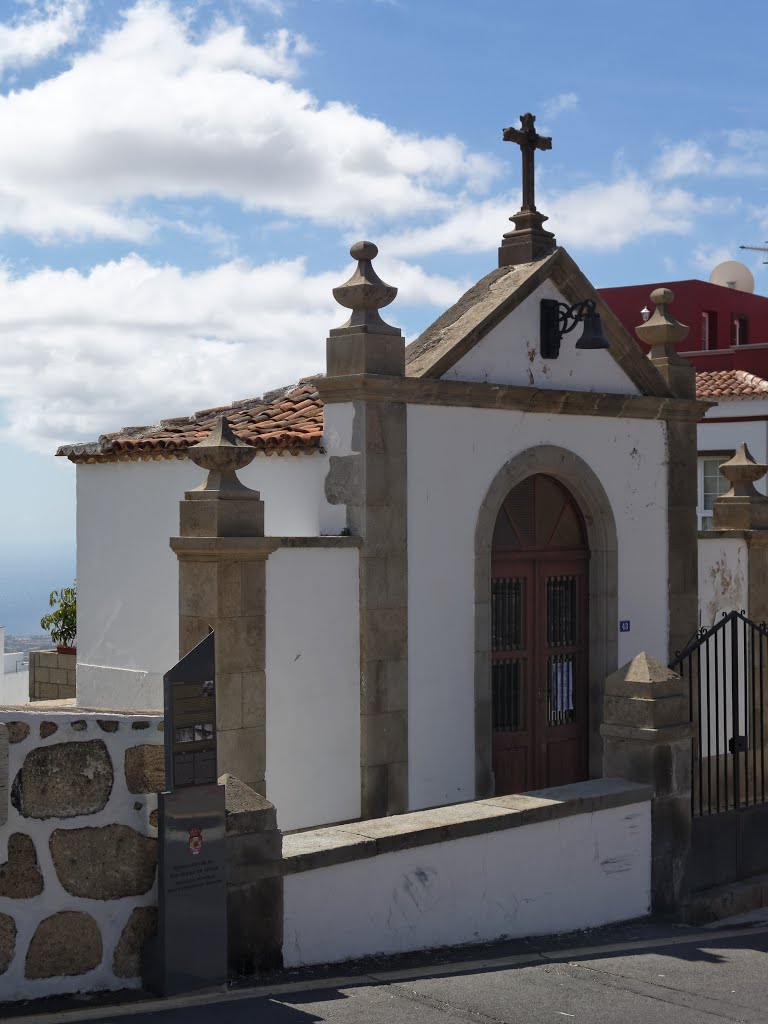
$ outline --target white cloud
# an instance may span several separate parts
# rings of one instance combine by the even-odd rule
[[[750,130],[738,129],[721,134],[717,145],[708,147],[697,141],[689,139],[665,148],[655,168],[655,175],[663,180],[692,175],[704,175],[723,178],[756,177],[768,174],[768,132],[761,130]]]
[[[281,16],[284,12],[284,4],[279,0],[244,0],[246,5],[257,11],[264,11],[275,16]]]
[[[4,440],[49,453],[60,443],[91,438],[126,425],[142,424],[255,395],[323,369],[327,330],[343,323],[349,313],[335,303],[330,290],[348,278],[355,264],[349,259],[332,272],[309,275],[301,259],[254,266],[235,260],[197,273],[185,273],[175,266],[154,266],[135,255],[94,267],[89,273],[45,269],[17,278],[0,269],[0,305],[4,344],[0,392],[8,425],[3,431]],[[398,298],[385,312],[388,322],[397,323],[400,310],[416,305],[445,306],[456,299],[465,286],[399,261],[381,261],[380,275],[399,287]]]
[[[614,182],[589,184],[559,195],[543,196],[540,207],[547,212],[559,240],[568,246],[613,252],[624,245],[647,236],[668,234],[685,235],[693,230],[696,213],[709,208],[709,201],[700,199],[680,188],[658,188],[633,172]]]
[[[576,108],[579,102],[577,94],[571,92],[556,95],[547,100],[542,104],[541,113],[541,120],[546,122],[553,120],[561,114],[568,111]]]
[[[693,249],[692,262],[703,275],[707,281],[711,272],[721,262],[740,258],[734,255],[736,245],[718,245],[700,244]]]
[[[711,172],[714,166],[714,157],[710,152],[694,140],[685,140],[679,143],[665,148],[655,167],[655,173],[658,178],[665,181],[679,177]]]
[[[126,13],[120,27],[106,34],[95,49],[76,57],[70,69],[32,88],[0,97],[0,134],[5,148],[0,173],[0,230],[15,230],[44,240],[64,235],[114,237],[140,240],[152,234],[153,222],[139,209],[142,198],[221,196],[249,208],[351,228],[416,212],[450,208],[449,188],[485,188],[498,165],[451,137],[431,138],[402,133],[338,101],[320,105],[310,93],[291,84],[309,47],[304,39],[281,29],[258,44],[249,41],[242,27],[220,21],[200,40],[192,39],[187,28],[163,0],[141,0]]]
[[[480,202],[467,202],[456,204],[452,212],[443,220],[436,224],[426,227],[416,227],[395,232],[379,239],[378,243],[384,251],[403,257],[455,251],[473,252],[486,251],[500,244],[502,234],[513,227],[507,219],[512,211],[518,209],[519,201],[509,197],[494,197]]]
[[[34,65],[75,40],[81,31],[86,9],[85,0],[61,0],[44,4],[41,16],[35,18],[36,11],[14,24],[0,23],[0,75],[8,68]]]
[[[709,208],[709,201],[699,199],[681,188],[658,188],[631,171],[615,182],[588,184],[566,192],[544,191],[537,198],[537,207],[550,218],[545,228],[553,231],[560,243],[574,248],[613,251],[628,243],[646,236],[662,234],[687,234],[692,230],[696,213]],[[394,233],[380,239],[380,244],[395,255],[409,257],[444,251],[489,251],[500,243],[502,234],[513,227],[507,219],[520,200],[511,196],[494,198],[478,203],[459,203],[449,216],[436,225]]]

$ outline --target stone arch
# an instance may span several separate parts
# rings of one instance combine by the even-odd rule
[[[602,746],[600,731],[605,677],[617,668],[618,648],[618,546],[615,519],[609,499],[599,479],[587,463],[570,451],[553,445],[542,445],[520,452],[501,468],[492,482],[480,507],[475,534],[475,753],[476,799],[494,795],[491,765],[491,650],[490,627],[491,555],[494,526],[503,501],[511,489],[528,477],[537,474],[546,474],[560,481],[571,493],[580,507],[586,526],[590,552],[589,575],[589,771],[591,777],[602,776]]]

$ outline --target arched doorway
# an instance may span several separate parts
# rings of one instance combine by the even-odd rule
[[[589,714],[588,625],[589,549],[584,521],[576,500],[563,484],[546,474],[528,476],[508,493],[496,517],[491,556],[491,671],[492,763],[497,794],[518,792],[579,781],[588,777]]]

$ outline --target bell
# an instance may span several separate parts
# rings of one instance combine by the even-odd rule
[[[585,315],[583,321],[584,325],[582,335],[576,343],[574,348],[591,350],[606,349],[610,348],[610,344],[604,336],[601,321],[599,314],[595,311]]]

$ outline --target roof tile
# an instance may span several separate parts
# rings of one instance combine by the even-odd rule
[[[127,427],[120,431],[102,435],[98,441],[60,446],[56,454],[67,457],[74,462],[109,462],[162,457],[166,458],[183,457],[187,448],[208,436],[218,415],[223,413],[229,416],[233,431],[241,440],[267,454],[311,452],[320,450],[323,428],[323,404],[312,382],[302,382],[287,391],[283,388],[269,401],[259,398],[200,411],[189,417],[167,419],[154,426]]]
[[[697,390],[697,398],[701,400],[716,398],[742,399],[747,398],[768,398],[768,381],[744,370],[701,371],[696,374]]]

